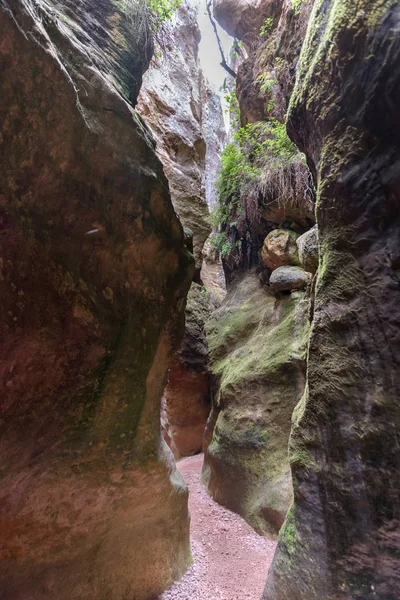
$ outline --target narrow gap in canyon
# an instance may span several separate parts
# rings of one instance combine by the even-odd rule
[[[400,118],[400,10],[396,0],[27,0],[0,0],[0,496],[0,600],[398,600],[400,596],[400,400],[400,244]]]
[[[276,546],[276,541],[259,535],[238,515],[230,511],[214,501],[207,493],[201,481],[201,473],[204,455],[200,454],[195,456],[183,459],[178,462],[178,469],[189,488],[189,508],[191,516],[191,546],[193,563],[183,577],[159,597],[159,600],[247,600],[260,598]]]

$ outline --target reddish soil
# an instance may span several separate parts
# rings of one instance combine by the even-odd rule
[[[203,460],[202,454],[179,461],[178,467],[190,490],[189,505],[191,516],[191,540],[193,564],[182,579],[161,595],[157,600],[258,600],[261,595],[277,542],[258,535],[241,517],[219,505],[208,495],[200,480],[200,476]]]

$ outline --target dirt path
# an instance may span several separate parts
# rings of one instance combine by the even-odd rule
[[[217,504],[208,495],[200,481],[203,456],[199,455],[179,461],[178,468],[190,489],[189,506],[191,517],[191,544],[194,563],[182,579],[161,595],[157,600],[259,600],[264,586],[268,570],[273,557],[276,542],[259,536],[242,518]]]

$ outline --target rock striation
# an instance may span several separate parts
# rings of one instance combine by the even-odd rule
[[[359,4],[348,0],[316,0],[302,53],[288,118],[289,131],[293,139],[304,150],[318,186],[317,212],[320,259],[308,360],[307,390],[294,414],[290,451],[294,485],[294,503],[279,539],[278,549],[265,589],[263,600],[397,600],[400,588],[399,495],[400,455],[398,441],[400,418],[399,388],[400,336],[399,294],[400,170],[398,101],[400,97],[400,12],[398,2],[366,0]]]
[[[0,512],[0,594],[3,600],[50,599],[120,600],[134,597],[140,600],[153,598],[184,572],[189,560],[189,524],[186,486],[164,453],[160,438],[159,407],[169,362],[182,334],[185,297],[193,275],[192,259],[184,247],[183,232],[170,201],[167,181],[151,144],[148,132],[132,108],[148,58],[144,59],[148,32],[135,29],[135,21],[112,2],[92,2],[9,0],[0,4],[1,133],[0,216],[1,227],[0,290],[1,339],[0,344],[1,427]]]

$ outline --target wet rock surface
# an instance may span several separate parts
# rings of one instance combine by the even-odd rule
[[[152,598],[184,572],[189,560],[189,527],[186,486],[163,450],[159,430],[159,404],[170,359],[182,336],[185,297],[193,274],[192,259],[184,248],[182,228],[173,210],[165,178],[146,131],[124,98],[134,101],[143,65],[125,48],[128,43],[143,54],[144,40],[134,36],[123,14],[110,2],[48,3],[11,0],[0,8],[1,125],[0,152],[2,167],[0,178],[1,249],[0,270],[1,361],[0,372],[1,399],[0,594],[3,600],[52,599]]]
[[[400,588],[399,497],[399,451],[396,432],[400,423],[399,384],[400,338],[399,291],[399,199],[400,179],[398,138],[400,134],[397,104],[400,94],[400,43],[398,32],[400,13],[398,3],[366,1],[359,5],[349,0],[316,3],[300,60],[297,82],[289,111],[288,122],[291,135],[306,153],[318,184],[317,215],[319,233],[320,265],[316,287],[314,318],[310,341],[307,391],[294,413],[290,452],[294,482],[294,505],[280,536],[278,548],[264,594],[264,600],[397,600]]]

